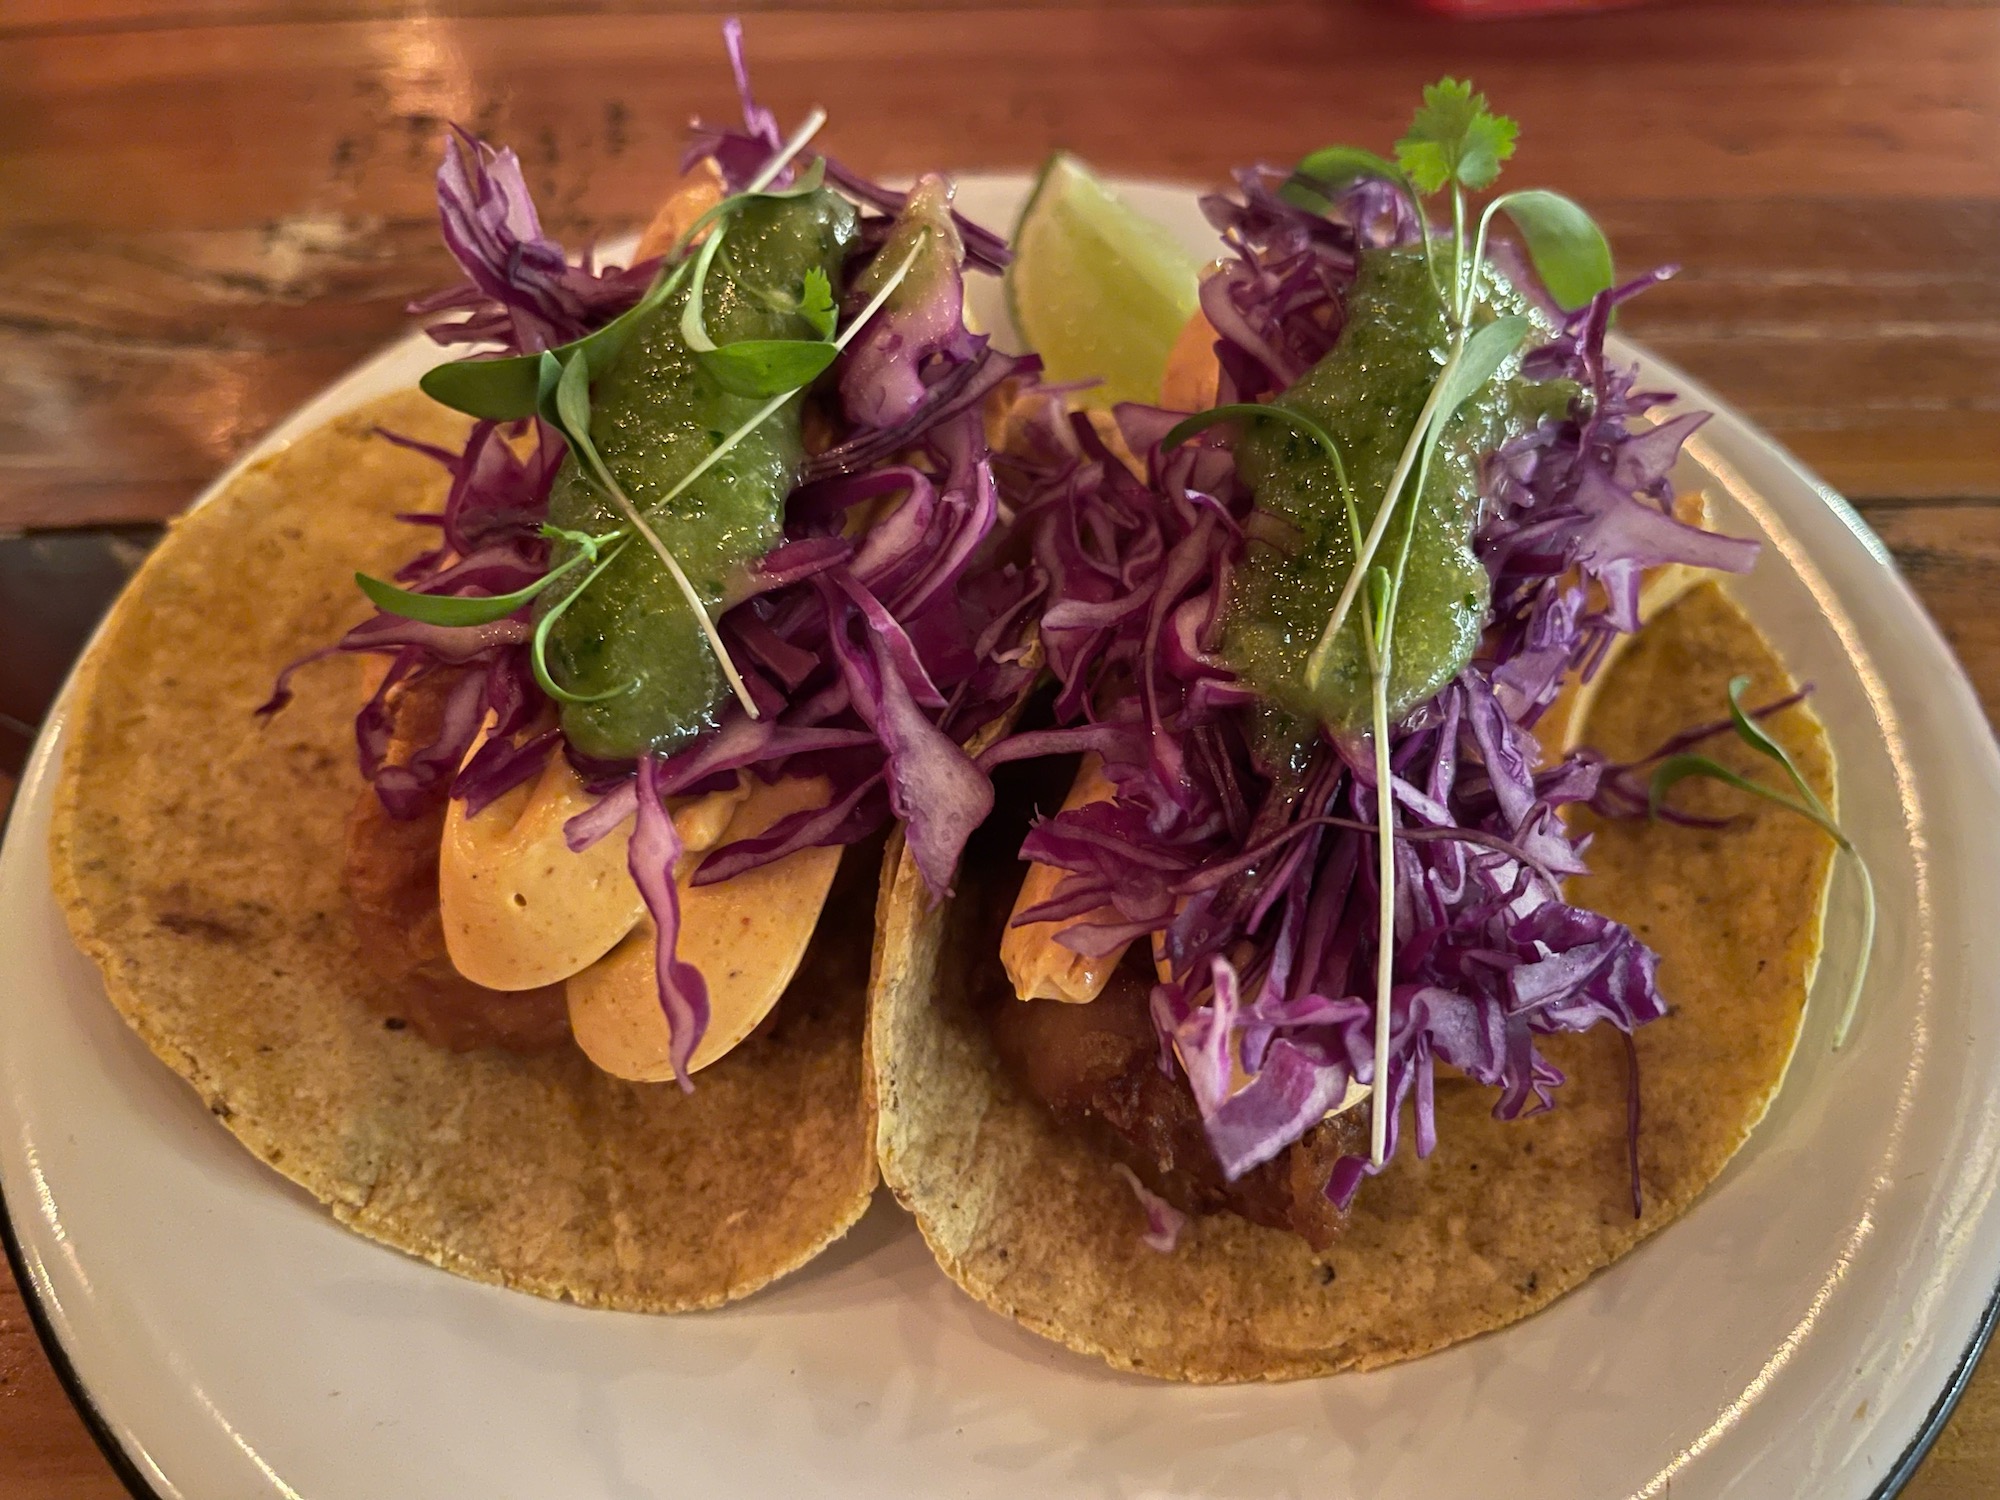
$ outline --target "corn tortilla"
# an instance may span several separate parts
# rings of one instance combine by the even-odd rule
[[[992,1002],[998,939],[1021,876],[1016,850],[1028,808],[997,816],[970,850],[954,901],[932,909],[906,858],[885,901],[871,1044],[879,1107],[878,1143],[885,1180],[913,1212],[941,1266],[975,1298],[1039,1333],[1128,1371],[1197,1382],[1289,1379],[1400,1362],[1515,1321],[1544,1306],[1686,1211],[1742,1144],[1777,1090],[1795,1044],[1818,951],[1832,843],[1804,819],[1710,785],[1684,785],[1687,806],[1739,818],[1725,831],[1639,823],[1591,824],[1590,876],[1574,883],[1572,898],[1626,922],[1661,955],[1660,985],[1672,1012],[1639,1032],[1644,1217],[1632,1217],[1627,1154],[1626,1052],[1609,1028],[1541,1043],[1569,1079],[1553,1112],[1507,1123],[1491,1117],[1492,1092],[1460,1077],[1437,1084],[1438,1150],[1423,1162],[1406,1146],[1382,1177],[1364,1183],[1344,1238],[1322,1255],[1294,1236],[1226,1215],[1191,1220],[1172,1254],[1146,1249],[1140,1207],[1106,1158],[1063,1130],[999,1068],[979,1005]],[[1751,674],[1753,703],[1791,688],[1781,660],[1722,589],[1705,583],[1668,609],[1618,658],[1592,712],[1587,739],[1615,759],[1636,757],[1688,725],[1717,717],[1731,675]],[[1769,723],[1817,789],[1831,800],[1833,759],[1821,724],[1801,705]],[[1754,759],[1726,736],[1714,753],[1748,772]]]
[[[348,1227],[465,1276],[590,1305],[662,1312],[712,1306],[747,1293],[811,1258],[860,1217],[876,1184],[872,1099],[864,1087],[863,1026],[876,870],[859,850],[848,861],[805,962],[769,1026],[699,1077],[696,1091],[620,1081],[596,1070],[572,1044],[542,1056],[440,1052],[369,1004],[373,978],[356,953],[341,887],[343,822],[360,789],[353,751],[351,665],[306,669],[293,704],[268,725],[251,717],[281,666],[336,636],[359,616],[352,572],[388,573],[422,538],[394,514],[438,508],[445,482],[435,462],[372,437],[375,425],[448,445],[462,440],[466,423],[411,391],[350,414],[257,465],[172,530],[117,605],[78,679],[51,839],[54,884],[78,945],[101,966],[109,996],[137,1032],[255,1155],[317,1196]]]

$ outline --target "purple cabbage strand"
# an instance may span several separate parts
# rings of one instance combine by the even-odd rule
[[[606,323],[635,303],[653,279],[656,263],[598,270],[590,262],[572,263],[561,245],[544,235],[516,155],[509,149],[496,149],[454,125],[436,179],[443,240],[465,274],[466,281],[411,303],[407,311],[416,316],[454,315],[431,323],[426,331],[440,345],[495,344],[506,354],[534,353],[569,342]]]

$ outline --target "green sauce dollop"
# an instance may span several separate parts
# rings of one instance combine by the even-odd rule
[[[604,461],[681,566],[713,614],[747,565],[780,540],[783,505],[805,456],[801,432],[802,395],[793,397],[668,505],[663,496],[762,405],[761,399],[729,395],[701,368],[681,335],[684,289],[641,322],[619,358],[592,388],[591,435]],[[569,606],[550,630],[549,662],[558,682],[580,696],[625,689],[600,702],[564,704],[561,724],[569,742],[586,754],[612,759],[670,747],[712,726],[727,691],[719,665],[686,599],[644,539],[634,536],[611,567]],[[842,196],[824,190],[798,198],[753,201],[735,212],[704,289],[704,323],[713,342],[816,337],[796,306],[807,270],[818,267],[838,285],[842,262],[856,239],[856,211]],[[622,515],[571,458],[564,462],[551,491],[550,520],[568,530],[600,535],[622,525]],[[553,607],[568,590],[549,590],[541,607]],[[556,549],[556,565],[571,556],[566,545]]]
[[[1316,683],[1307,683],[1305,668],[1354,566],[1355,551],[1333,465],[1310,436],[1272,420],[1248,428],[1236,443],[1237,466],[1260,508],[1287,521],[1296,533],[1281,546],[1254,541],[1237,578],[1225,622],[1224,654],[1232,667],[1282,710],[1351,733],[1371,720],[1370,685],[1361,627],[1366,591],[1357,596]],[[1471,544],[1479,516],[1479,457],[1566,409],[1574,389],[1568,383],[1524,381],[1517,356],[1447,424],[1415,505],[1406,496],[1397,509],[1415,522],[1393,633],[1387,696],[1392,721],[1436,694],[1471,659],[1484,626],[1491,586]],[[1418,250],[1365,250],[1338,343],[1275,403],[1311,415],[1338,442],[1365,536],[1416,422],[1449,355],[1449,331],[1442,305]],[[1472,321],[1531,310],[1510,286],[1489,269]],[[1409,524],[1393,519],[1373,562],[1394,572]]]

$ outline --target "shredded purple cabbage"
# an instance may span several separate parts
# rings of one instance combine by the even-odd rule
[[[1285,391],[1331,350],[1343,326],[1345,299],[1356,277],[1361,249],[1412,243],[1420,231],[1406,197],[1386,183],[1362,179],[1346,191],[1325,217],[1283,200],[1274,189],[1284,174],[1260,166],[1236,173],[1238,193],[1204,195],[1200,205],[1230,253],[1222,267],[1201,286],[1201,308],[1219,335],[1216,350],[1221,373],[1218,403],[1249,402]]]
[[[1551,1107],[1564,1076],[1538,1049],[1537,1038],[1606,1024],[1625,1034],[1665,1013],[1653,954],[1622,924],[1564,901],[1558,881],[1585,868],[1558,810],[1598,795],[1604,765],[1587,752],[1545,766],[1530,727],[1570,670],[1593,668],[1612,632],[1635,629],[1641,571],[1667,561],[1742,571],[1756,547],[1675,522],[1670,468],[1696,417],[1635,429],[1632,420],[1663,402],[1603,357],[1609,311],[1648,280],[1602,295],[1528,358],[1531,375],[1578,382],[1572,410],[1488,458],[1477,550],[1494,578],[1495,619],[1475,662],[1392,731],[1396,892],[1390,1054],[1378,1061],[1372,1047],[1378,903],[1374,756],[1323,731],[1274,746],[1249,709],[1253,696],[1219,657],[1224,608],[1245,537],[1264,525],[1221,446],[1158,447],[1177,414],[1125,405],[1116,414],[1128,447],[1147,461],[1143,481],[1124,468],[1081,416],[1061,421],[1058,404],[1001,474],[1048,581],[1041,636],[1057,683],[1056,724],[992,746],[984,764],[1081,749],[1099,754],[1117,795],[1047,817],[1029,832],[1020,854],[1069,872],[1052,896],[1016,922],[1071,921],[1058,940],[1081,954],[1106,955],[1137,939],[1157,942],[1172,976],[1152,992],[1163,1069],[1183,1068],[1224,1171],[1233,1178],[1286,1149],[1358,1081],[1387,1094],[1391,1152],[1407,1102],[1420,1156],[1435,1147],[1434,1074],[1440,1061],[1497,1090],[1495,1114],[1509,1119]],[[1241,197],[1203,200],[1234,257],[1204,288],[1203,305],[1217,329],[1224,402],[1280,393],[1334,345],[1360,247],[1408,242],[1418,231],[1394,195],[1363,182],[1321,219],[1276,197],[1267,172],[1241,175]],[[1371,1165],[1353,1156],[1339,1162],[1326,1191],[1344,1206]],[[1235,1062],[1252,1081],[1231,1094]]]
[[[755,101],[750,84],[740,21],[731,16],[722,25],[744,119],[740,127],[717,126],[696,120],[682,164],[684,172],[704,159],[713,160],[730,192],[743,190],[782,144],[783,138],[774,115]],[[902,214],[907,205],[908,194],[871,181],[830,157],[821,156],[828,181],[858,203],[892,219]],[[966,263],[994,274],[1006,268],[1012,255],[1004,238],[953,211],[950,218],[963,240]],[[780,182],[792,181],[790,168]]]
[[[888,239],[877,253],[878,262],[892,271],[909,253],[917,256],[910,275],[890,293],[888,301],[847,356],[840,389],[849,419],[864,429],[894,429],[922,407],[931,384],[924,377],[927,372],[950,373],[974,365],[989,341],[969,333],[963,318],[963,242],[954,227],[951,206],[953,187],[947,179],[934,174],[923,177],[909,194],[897,222],[904,227]]]
[[[1147,1228],[1139,1240],[1148,1248],[1163,1254],[1172,1253],[1177,1247],[1180,1235],[1187,1221],[1187,1215],[1147,1188],[1131,1168],[1122,1163],[1115,1163],[1114,1167],[1132,1190],[1146,1218]]]
[[[428,333],[440,345],[495,344],[506,354],[532,353],[567,343],[602,325],[635,303],[653,279],[655,263],[597,271],[589,258],[572,264],[562,246],[544,235],[517,158],[512,149],[496,149],[454,125],[436,179],[443,240],[468,279],[409,305],[415,316],[453,315],[429,324]]]
[[[479,626],[445,628],[378,611],[328,647],[285,669],[260,713],[280,711],[292,697],[291,678],[300,666],[336,651],[387,656],[389,666],[378,688],[357,715],[355,727],[360,769],[392,816],[412,819],[450,790],[473,812],[540,772],[557,745],[544,726],[549,707],[532,674],[527,655],[530,626],[525,609],[513,617]],[[437,531],[441,544],[419,555],[397,572],[397,583],[416,592],[497,596],[526,588],[548,571],[548,545],[540,534],[550,485],[564,452],[554,431],[535,423],[535,444],[523,458],[498,423],[479,422],[458,454],[385,433],[382,437],[435,458],[452,478],[442,513],[406,518]],[[440,673],[450,677],[441,727],[434,739],[391,764],[394,698]],[[489,718],[493,732],[469,763],[465,758]]]
[[[628,869],[657,928],[656,977],[661,1004],[669,1025],[670,1066],[683,1091],[693,1091],[688,1063],[708,1026],[710,1011],[706,982],[699,970],[676,957],[680,912],[676,874],[683,851],[682,840],[659,792],[659,759],[647,754],[639,759],[633,803],[636,819],[628,847]]]
[[[886,249],[924,244],[907,283],[833,369],[843,411],[830,411],[834,442],[812,462],[787,503],[784,540],[759,562],[718,624],[760,715],[727,700],[715,729],[672,754],[619,765],[588,760],[567,746],[529,664],[530,607],[491,625],[445,628],[378,613],[308,660],[341,650],[387,656],[386,678],[355,720],[361,770],[393,816],[414,817],[450,794],[475,811],[539,773],[560,748],[600,800],[565,829],[580,850],[635,817],[630,868],[659,934],[658,979],[680,1081],[708,1023],[705,982],[673,952],[679,919],[674,871],[683,851],[663,801],[734,785],[739,776],[825,778],[828,801],[707,853],[692,879],[707,885],[813,847],[856,843],[900,817],[919,868],[936,895],[947,892],[964,840],[991,808],[991,785],[962,746],[1009,714],[1036,679],[1033,616],[1040,574],[1002,559],[999,505],[980,403],[1004,379],[1036,373],[1038,361],[998,355],[964,327],[960,289],[965,248],[992,238],[952,215],[942,179],[926,179],[910,210],[926,233],[884,218],[864,218],[863,253],[846,270],[857,280]],[[509,352],[542,349],[587,334],[633,303],[652,271],[593,273],[543,236],[515,157],[457,131],[437,179],[445,238],[469,280],[417,305],[420,312],[464,315],[430,329],[441,343],[496,343]],[[550,550],[540,531],[564,442],[542,423],[510,431],[482,421],[459,453],[391,437],[443,463],[453,480],[443,513],[405,518],[435,533],[435,542],[396,574],[401,587],[425,593],[487,597],[522,590],[546,574]],[[741,130],[701,130],[694,147],[736,185],[761,169],[780,139],[775,119],[751,98],[737,24],[724,27],[746,114]],[[442,725],[432,741],[391,757],[397,695],[441,673]],[[297,663],[282,676],[264,712],[283,707]],[[869,185],[853,194],[868,205],[905,200]],[[850,313],[866,299],[836,287]]]
[[[1707,420],[1708,413],[1688,413],[1656,425],[1634,428],[1633,422],[1674,399],[1667,393],[1635,390],[1636,371],[1609,366],[1602,346],[1613,307],[1662,279],[1658,272],[1606,293],[1568,318],[1554,341],[1527,356],[1523,373],[1534,379],[1573,379],[1588,395],[1564,421],[1545,423],[1489,457],[1484,476],[1488,513],[1476,543],[1493,579],[1494,630],[1487,644],[1496,689],[1515,717],[1530,725],[1553,700],[1570,668],[1593,668],[1613,635],[1638,629],[1639,590],[1645,570],[1670,562],[1734,573],[1748,571],[1758,544],[1705,531],[1674,519],[1671,472],[1684,441]]]

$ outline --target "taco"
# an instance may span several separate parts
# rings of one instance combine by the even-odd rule
[[[882,839],[891,821],[940,890],[992,793],[964,745],[995,733],[1034,674],[1022,572],[994,561],[997,501],[979,407],[985,392],[1034,363],[999,355],[963,323],[962,274],[1005,264],[1001,242],[955,215],[949,182],[926,175],[905,194],[871,184],[809,148],[822,114],[786,139],[744,85],[742,129],[699,129],[680,181],[626,271],[576,263],[543,234],[514,156],[458,134],[439,173],[440,217],[466,282],[420,304],[436,340],[478,352],[256,464],[174,529],[121,601],[81,673],[52,842],[58,894],[120,1011],[244,1143],[362,1232],[466,1275],[595,1305],[662,1311],[716,1305],[803,1263],[860,1217],[877,1181],[863,1027]]]
[[[1431,89],[1398,161],[1331,147],[1290,175],[1254,170],[1202,204],[1224,245],[1164,381],[1177,406],[1074,412],[1059,392],[1011,412],[1001,478],[1040,574],[1049,694],[981,762],[998,769],[999,810],[970,844],[953,901],[934,907],[906,859],[888,896],[871,1033],[883,1175],[959,1285],[1030,1329],[1128,1370],[1196,1382],[1295,1378],[1404,1360],[1525,1317],[1684,1212],[1743,1142],[1777,1090],[1796,1041],[1816,958],[1832,844],[1795,812],[1702,785],[1650,818],[1649,775],[1697,744],[1742,771],[1756,757],[1721,710],[1747,694],[1746,734],[1788,752],[1804,796],[1832,799],[1829,744],[1777,655],[1715,578],[1749,568],[1755,545],[1708,531],[1698,495],[1675,493],[1671,470],[1699,415],[1671,416],[1604,354],[1611,310],[1656,278],[1616,285],[1596,227],[1552,193],[1503,197],[1527,258],[1427,224],[1424,191],[1488,187],[1513,138],[1467,85]]]

